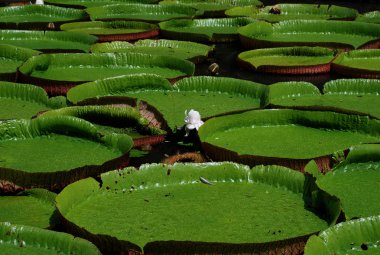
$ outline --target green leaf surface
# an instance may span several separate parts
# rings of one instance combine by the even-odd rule
[[[158,29],[158,26],[151,24],[143,22],[125,21],[115,21],[109,22],[95,21],[90,22],[79,22],[63,24],[60,28],[64,31],[77,32],[81,32],[94,35],[101,35],[124,34],[132,34],[144,32],[153,30]]]
[[[317,236],[313,236],[309,239],[305,248],[305,255],[325,255],[334,254],[338,255],[349,254],[347,255],[356,254],[379,254],[380,226],[380,215],[369,217],[340,223],[323,231]]]
[[[4,7],[0,8],[0,23],[16,23],[41,22],[60,22],[77,20],[84,19],[88,16],[84,11],[47,5],[25,5],[21,6]]]
[[[155,79],[148,76],[141,75],[133,78],[133,82],[129,82],[131,77],[109,79],[86,84],[80,85],[72,89],[68,92],[68,99],[75,103],[83,100],[87,98],[113,96],[125,96],[142,100],[155,107],[163,116],[170,128],[180,127],[184,124],[185,112],[194,109],[200,112],[201,116],[205,118],[224,113],[235,111],[259,108],[265,93],[265,86],[248,81],[241,80],[230,78],[219,78],[203,76],[199,77],[186,78],[179,81],[173,87],[162,82],[152,83],[147,82],[147,80]]]
[[[89,52],[90,46],[98,39],[94,36],[82,33],[67,32],[55,31],[39,31],[17,30],[0,30],[0,44],[7,44],[15,46],[38,50],[76,50],[85,52]]]
[[[42,228],[49,228],[53,226],[57,223],[53,215],[55,211],[55,200],[56,194],[42,189],[30,189],[30,190],[23,192],[13,196],[0,196],[0,222],[9,222],[13,224],[27,225]]]
[[[195,67],[193,63],[183,60],[168,56],[156,56],[144,54],[132,53],[95,53],[91,54],[47,54],[31,58],[20,67],[20,71],[25,75],[31,76],[37,78],[62,81],[86,82],[109,77],[113,77],[128,74],[149,73],[159,75],[169,79],[174,79],[182,76],[193,75]]]
[[[182,41],[170,40],[163,39],[157,40],[146,39],[144,40],[140,40],[133,44],[126,42],[116,41],[108,43],[99,43],[92,46],[91,50],[92,52],[105,53],[109,52],[120,53],[139,53],[157,55],[171,56],[176,57],[182,59],[192,60],[201,57],[206,57],[212,50],[213,52],[214,47],[198,43]]]
[[[324,85],[324,95],[320,94],[318,88],[309,83],[300,83],[290,82],[273,84],[269,88],[269,95],[268,99],[270,104],[277,107],[319,109],[336,110],[356,113],[367,114],[380,119],[380,103],[379,99],[380,87],[380,81],[375,79],[341,79],[328,82]]]
[[[28,84],[20,84],[8,82],[0,82],[0,119],[11,119],[30,118],[34,116],[39,112],[55,108],[63,107],[66,103],[62,99],[62,104],[58,103],[59,98],[53,98],[49,99],[47,94],[42,88]]]
[[[277,66],[281,67],[290,66],[309,66],[326,64],[332,61],[334,57],[334,52],[326,48],[316,47],[287,47],[283,48],[279,48],[263,49],[252,50],[243,52],[238,55],[239,60],[249,63],[255,70],[261,66]]]
[[[371,11],[373,12],[369,12],[362,14],[364,15],[359,15],[356,19],[356,21],[372,23],[380,23],[380,11]]]
[[[245,243],[266,243],[311,234],[327,227],[327,223],[309,210],[305,209],[302,197],[304,178],[302,174],[283,167],[273,166],[260,166],[251,170],[245,166],[232,163],[210,163],[206,164],[176,164],[171,166],[158,164],[144,165],[139,169],[127,168],[122,171],[113,171],[102,175],[102,187],[94,179],[86,179],[67,186],[57,197],[57,207],[65,218],[76,225],[87,230],[94,235],[107,235],[131,242],[143,247],[150,242],[159,241],[183,241],[229,243],[240,244]],[[210,181],[212,185],[204,184],[205,180]]]
[[[275,47],[279,45],[294,46],[294,44],[308,46],[324,46],[337,47],[338,44],[341,47],[346,47],[357,48],[371,41],[378,40],[380,37],[380,25],[361,22],[323,21],[325,20],[291,20],[287,21],[282,21],[278,23],[272,24],[265,22],[258,22],[239,28],[239,34],[249,39],[258,41]]]
[[[89,8],[86,10],[92,20],[137,20],[154,22],[158,22],[172,19],[181,18],[193,18],[203,14],[203,12],[187,6],[179,5],[162,5],[140,4],[116,4],[112,5],[109,5],[98,7]]]
[[[334,64],[343,67],[355,68],[356,70],[360,70],[364,72],[367,71],[369,72],[374,71],[379,72],[380,76],[380,49],[367,49],[365,50],[356,50],[348,52],[342,53],[333,61]]]
[[[40,52],[33,50],[25,48],[12,46],[13,45],[1,44],[0,45],[0,74],[12,73],[16,73],[18,67],[25,61],[32,56],[40,54]]]
[[[239,155],[246,155],[290,159],[309,159],[329,155],[335,152],[344,150],[353,145],[362,143],[379,142],[380,137],[379,128],[380,122],[363,116],[341,114],[328,112],[285,110],[257,110],[229,116],[217,117],[206,122],[200,129],[198,133],[202,142],[210,144],[235,152]]]
[[[100,255],[99,250],[91,243],[86,240],[79,238],[73,236],[65,233],[61,233],[29,226],[18,225],[14,225],[7,222],[0,222],[0,253],[7,255],[15,254],[22,255],[80,255],[84,254],[89,255]]]
[[[306,20],[317,20],[340,19],[355,19],[358,13],[355,9],[344,7],[332,5],[312,4],[278,4],[273,6],[267,6],[264,8],[259,9],[252,6],[237,7],[230,9],[226,11],[226,15],[231,17],[242,16],[246,16],[261,20],[264,20],[270,22],[277,22],[287,20],[303,19]]]
[[[198,42],[221,41],[226,40],[230,37],[232,38],[229,40],[237,40],[238,28],[246,25],[255,21],[255,20],[248,18],[221,18],[217,19],[204,19],[182,20],[173,20],[159,23],[160,28],[162,34],[166,37],[173,39],[197,41]]]
[[[46,0],[45,3],[50,4],[62,6],[75,7],[82,8],[86,7],[88,8],[92,7],[108,5],[113,4],[133,4],[131,3],[148,4],[155,3],[159,0]]]

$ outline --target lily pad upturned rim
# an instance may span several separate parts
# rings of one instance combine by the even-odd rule
[[[350,50],[357,48],[374,49],[378,48],[380,44],[380,32],[379,32],[380,25],[354,21],[346,22],[328,20],[330,21],[322,20],[289,20],[287,21],[283,21],[273,24],[263,21],[258,21],[253,24],[249,24],[238,29],[240,41],[246,48],[269,48],[278,47],[301,46],[317,46]],[[326,28],[329,30],[339,29],[343,29],[349,32],[356,31],[354,32],[360,31],[361,34],[365,33],[374,34],[378,33],[373,40],[366,41],[362,44],[357,46],[351,44],[334,41],[326,42],[327,41],[319,42],[287,41],[275,41],[263,39],[260,39],[261,36],[275,33],[274,32],[274,28],[280,28],[283,32],[288,26],[289,32],[299,32],[300,30],[295,27],[300,26],[304,26],[307,31],[313,30],[314,27],[319,29]],[[255,38],[250,32],[253,28],[257,33],[258,38]]]
[[[8,241],[23,250],[22,244],[29,246],[37,245],[39,247],[47,247],[47,249],[52,249],[57,248],[60,252],[64,251],[67,255],[72,254],[80,255],[81,254],[96,255],[100,255],[100,251],[93,244],[88,241],[81,238],[75,237],[69,234],[65,233],[52,231],[29,226],[17,225],[10,224],[9,222],[0,222],[0,239],[2,239],[0,243],[0,251],[1,249],[1,244]]]
[[[246,25],[255,22],[255,20],[250,18],[245,17],[241,17],[237,18],[225,18],[211,19],[175,20],[165,21],[159,23],[160,28],[160,32],[162,36],[172,39],[181,40],[189,40],[194,42],[213,43],[217,42],[220,43],[227,42],[231,42],[239,40],[238,32],[234,33],[212,33],[211,35],[203,33],[198,33],[195,29],[195,32],[174,31],[170,28],[191,27],[196,27],[199,23],[200,25],[207,24],[222,24],[235,26],[238,31],[238,27]]]
[[[339,152],[331,152],[331,154],[318,156],[311,158],[305,158],[301,159],[293,158],[284,158],[243,154],[239,154],[235,151],[230,150],[204,141],[210,132],[214,132],[219,129],[227,127],[232,127],[233,125],[242,126],[242,120],[253,121],[260,121],[258,117],[267,115],[275,119],[283,115],[288,123],[306,123],[309,128],[313,122],[315,124],[322,124],[327,125],[329,129],[335,128],[349,130],[351,129],[347,125],[339,124],[336,120],[334,123],[334,118],[338,118],[343,121],[357,123],[354,127],[357,130],[361,130],[367,134],[376,134],[376,130],[380,130],[375,126],[380,126],[380,121],[366,116],[353,115],[324,111],[312,111],[285,109],[269,109],[265,110],[253,110],[238,114],[213,118],[209,120],[200,128],[198,133],[202,147],[207,155],[218,161],[231,161],[253,166],[262,164],[267,165],[278,165],[288,167],[303,172],[307,163],[314,159],[320,171],[325,172],[330,170],[334,154]],[[325,115],[330,118],[324,118],[318,115]],[[347,152],[349,148],[345,148],[342,152]],[[268,120],[266,120],[264,125],[269,125]]]
[[[356,58],[372,58],[370,57],[380,58],[380,49],[367,49],[363,50],[354,50],[349,52],[345,52],[338,55],[336,59],[332,63],[332,70],[335,72],[346,76],[358,78],[380,79],[380,67],[376,70],[370,70],[365,68],[353,67],[344,64],[344,59],[347,58],[355,59]]]
[[[15,120],[4,122],[0,125],[0,133],[4,133],[7,139],[11,137],[20,137],[29,138],[50,133],[55,133],[68,135],[81,136],[87,139],[92,139],[111,147],[118,149],[123,155],[107,161],[99,165],[88,165],[77,167],[73,169],[66,169],[61,171],[47,172],[27,172],[16,169],[0,167],[0,179],[11,182],[24,188],[45,188],[51,190],[60,190],[68,184],[83,178],[94,176],[98,174],[112,169],[116,169],[124,167],[128,164],[129,156],[129,151],[133,145],[132,138],[126,135],[110,134],[103,134],[99,133],[96,127],[90,123],[79,118],[68,116],[57,116],[53,117],[41,117],[30,120]]]
[[[292,74],[296,75],[311,74],[330,73],[331,62],[334,58],[334,52],[333,50],[321,47],[313,47],[301,46],[299,47],[287,47],[277,48],[259,49],[247,51],[243,52],[238,55],[238,60],[240,65],[246,68],[256,70],[254,71],[260,72],[278,74]],[[287,65],[286,63],[283,65],[273,65],[269,62],[265,64],[259,66],[255,66],[247,60],[247,58],[254,57],[257,53],[257,56],[274,55],[282,56],[285,60],[287,56],[318,56],[319,53],[321,57],[322,56],[331,56],[331,60],[327,62],[315,64],[305,65],[301,63],[298,65]]]
[[[40,70],[43,68],[47,69],[51,63],[61,66],[65,63],[73,67],[75,63],[79,65],[93,65],[97,63],[100,67],[102,63],[121,66],[130,65],[141,65],[143,64],[151,66],[155,64],[159,67],[171,68],[182,71],[183,75],[172,78],[169,78],[169,81],[174,82],[184,77],[193,75],[195,70],[195,66],[192,62],[169,56],[162,56],[137,53],[93,53],[89,54],[85,53],[70,54],[60,53],[55,54],[47,54],[33,57],[29,59],[19,68],[20,74],[20,81],[37,85],[43,87],[50,95],[65,95],[74,86],[85,83],[87,81],[67,81],[63,79],[52,80],[45,78],[34,77],[30,75],[36,69]],[[92,82],[91,80],[87,82]]]
[[[104,0],[100,2],[95,0],[85,1],[87,0],[68,0],[70,1],[64,0],[45,0],[45,3],[56,6],[71,8],[80,9],[84,9],[92,7],[100,6],[109,5],[109,1]],[[111,2],[116,4],[119,3],[119,4],[126,3],[124,4],[133,3],[142,3],[140,2],[152,4],[153,4],[159,1],[157,0],[111,0]]]
[[[378,10],[379,11],[374,11],[368,12],[358,16],[356,19],[356,21],[372,23],[380,23],[380,11]]]
[[[103,251],[117,253],[129,251],[134,252],[141,252],[141,248],[137,245],[126,240],[118,240],[117,238],[107,234],[95,234],[66,218],[66,214],[77,204],[83,199],[97,190],[116,190],[121,189],[130,181],[128,188],[132,184],[134,179],[121,179],[124,175],[129,174],[128,177],[132,177],[135,175],[144,174],[157,167],[163,167],[163,171],[155,171],[155,175],[165,175],[165,177],[155,179],[144,183],[145,189],[149,186],[153,187],[158,180],[164,181],[167,176],[167,167],[171,172],[175,172],[182,167],[190,167],[201,174],[208,166],[216,170],[213,171],[203,173],[204,177],[214,183],[223,177],[218,175],[217,167],[222,166],[227,166],[235,168],[237,172],[244,175],[249,179],[257,178],[256,182],[264,183],[278,187],[285,188],[294,193],[303,193],[305,183],[303,175],[301,173],[279,166],[259,166],[252,169],[246,166],[231,162],[213,162],[211,163],[175,163],[174,165],[158,164],[149,164],[143,165],[138,169],[132,167],[126,168],[120,171],[112,171],[101,175],[101,183],[91,178],[85,179],[72,184],[66,187],[56,198],[57,207],[61,216],[64,227],[69,232],[92,241]],[[301,252],[306,241],[310,234],[306,234],[308,235],[275,241],[262,243],[229,243],[213,242],[191,241],[156,241],[148,242],[143,248],[145,253],[149,254],[153,251],[158,254],[166,253],[173,251],[189,254],[198,253],[217,253],[229,251],[234,253],[238,251],[254,252],[263,252],[297,250]],[[187,177],[191,179],[186,182],[180,174],[169,181],[168,185],[176,179],[181,180],[185,183],[200,182],[198,173],[191,174]],[[331,217],[327,215],[327,220],[330,225],[336,221],[335,216]],[[145,178],[136,176],[136,180],[139,184],[135,186],[138,190],[141,182]],[[334,214],[338,215],[338,211],[320,212],[321,213]],[[71,196],[72,191],[80,196]],[[231,179],[231,175],[227,178]]]
[[[89,21],[87,22],[81,22],[67,23],[60,26],[61,30],[66,31],[74,30],[80,28],[92,28],[96,27],[107,28],[111,27],[112,28],[137,28],[142,29],[145,31],[138,32],[134,32],[107,34],[100,33],[94,32],[89,31],[89,34],[95,35],[98,39],[98,42],[124,41],[134,41],[142,39],[158,37],[159,31],[158,26],[150,23],[135,21],[108,21],[110,22],[102,21]]]

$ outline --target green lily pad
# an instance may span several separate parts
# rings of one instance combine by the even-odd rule
[[[372,23],[380,23],[380,11],[371,11],[373,12],[368,12],[358,16],[356,19],[356,21]]]
[[[81,32],[90,34],[94,35],[98,37],[98,41],[105,41],[120,40],[129,41],[141,39],[148,38],[156,37],[159,33],[159,29],[157,25],[152,24],[143,22],[127,21],[115,21],[109,22],[95,21],[90,22],[84,22],[68,23],[61,26],[61,30],[75,32]]]
[[[23,47],[36,50],[54,52],[65,51],[88,52],[92,44],[96,42],[97,38],[94,36],[82,33],[67,32],[49,31],[38,31],[16,30],[0,30],[0,44],[9,44],[14,46]]]
[[[86,240],[64,233],[56,232],[52,231],[29,226],[19,225],[14,225],[7,222],[0,222],[0,253],[5,254],[32,255],[80,255],[84,254],[89,255],[100,255],[99,250],[91,243]]]
[[[89,8],[86,10],[92,20],[138,20],[143,21],[158,22],[172,19],[181,18],[193,18],[203,14],[203,12],[187,6],[179,5],[162,5],[140,4],[115,4],[113,5],[109,5]]]
[[[269,93],[268,102],[272,107],[276,108],[280,107],[304,109],[309,109],[332,110],[355,114],[366,114],[376,118],[380,119],[380,103],[379,99],[380,89],[380,81],[375,79],[341,79],[328,82],[324,85],[324,91],[323,95],[319,92],[318,88],[311,84],[301,82],[297,83],[293,82],[287,82],[274,84],[269,87]]]
[[[50,228],[57,223],[57,219],[54,215],[55,211],[55,200],[56,194],[42,189],[30,189],[32,190],[25,191],[13,196],[0,196],[0,222],[9,222],[13,224],[27,225],[42,228]]]
[[[332,66],[333,71],[344,75],[354,77],[369,78],[380,79],[380,49],[376,49],[370,50],[366,50],[356,50],[348,52],[342,53],[333,61]]]
[[[379,254],[380,250],[379,245],[380,236],[379,232],[380,224],[380,215],[364,218],[340,223],[323,231],[317,236],[313,236],[309,239],[305,248],[305,255],[312,255],[349,254],[347,255],[356,254]]]
[[[91,49],[92,52],[99,52],[103,53],[110,52],[119,52],[117,53],[128,52],[139,53],[157,55],[161,55],[177,57],[177,58],[190,60],[194,62],[199,62],[202,58],[206,58],[211,51],[213,51],[214,47],[198,43],[182,41],[159,39],[161,40],[155,40],[147,39],[145,40],[139,40],[133,44],[126,42],[122,42],[116,41],[108,43],[101,43],[93,45]]]
[[[195,67],[193,63],[173,57],[167,56],[162,56],[133,53],[95,53],[91,54],[49,54],[32,57],[19,68],[23,80],[37,83],[37,85],[47,86],[47,85],[72,87],[78,84],[108,77],[113,77],[128,74],[149,73],[159,75],[168,79],[174,80],[186,76],[193,75]],[[57,83],[59,80],[61,84]]]
[[[341,201],[343,211],[347,220],[348,219],[380,215],[380,199],[377,193],[379,185],[380,171],[380,145],[363,145],[352,149],[348,155],[347,160],[338,165],[332,171],[317,179],[317,184],[319,188],[336,197]]]
[[[128,155],[133,143],[131,138],[127,135],[100,133],[97,128],[90,123],[81,119],[67,116],[59,116],[57,117],[42,117],[30,120],[14,120],[0,123],[0,179],[12,182],[23,187],[45,187],[51,189],[59,189],[72,182],[84,177],[93,176],[105,171],[125,165]]]
[[[204,149],[214,160],[231,160],[252,165],[261,164],[277,164],[289,166],[296,169],[302,170],[310,159],[317,159],[328,168],[331,154],[345,150],[354,145],[365,143],[379,142],[380,136],[380,121],[371,119],[366,116],[351,115],[329,112],[286,110],[257,110],[229,116],[218,117],[207,121],[200,129],[198,133]]]
[[[5,45],[0,44],[0,80],[15,81],[17,69],[22,63],[32,56],[40,54],[40,52],[25,48],[17,47],[10,45]]]
[[[0,8],[0,28],[24,29],[37,28],[44,29],[48,29],[48,23],[52,23],[55,25],[51,29],[58,29],[59,25],[65,22],[69,22],[86,19],[88,17],[85,11],[46,5],[25,5],[21,6],[4,7]]]
[[[155,3],[159,0],[45,0],[44,2],[48,4],[60,6],[62,6],[74,8],[88,8],[92,7],[108,5],[113,4],[129,4],[133,3],[148,4]]]
[[[46,93],[42,88],[38,87],[28,84],[21,84],[6,82],[0,82],[0,119],[11,119],[30,118],[34,116],[39,112],[62,107],[66,106],[66,99],[62,97],[57,97],[49,99]]]
[[[318,20],[341,19],[355,19],[358,14],[357,10],[350,8],[332,5],[310,4],[279,4],[272,6],[267,6],[261,9],[258,9],[252,6],[237,7],[230,9],[226,11],[226,15],[231,17],[242,16],[246,16],[261,20],[264,20],[270,22],[277,22],[287,20],[294,20],[298,19],[311,20]]]
[[[230,112],[259,108],[263,102],[266,86],[248,81],[229,78],[221,78],[202,76],[187,78],[180,80],[173,86],[158,77],[154,77],[146,75],[118,77],[112,79],[102,80],[80,85],[70,90],[67,94],[68,100],[75,103],[91,98],[112,97],[118,97],[122,96],[136,99],[145,102],[153,107],[162,115],[171,130],[184,125],[185,112],[194,109],[200,112],[201,116],[205,118]]]
[[[298,74],[321,73],[330,72],[330,63],[334,57],[334,51],[326,48],[316,47],[287,47],[283,48],[259,49],[242,52],[238,55],[238,59],[242,65],[259,72],[278,73],[285,74],[283,73]]]
[[[262,6],[262,2],[258,0],[164,0],[159,2],[159,4],[178,4],[187,5],[200,10],[205,11],[203,16],[210,17],[220,16],[224,16],[224,11],[233,7],[238,6]]]
[[[182,40],[188,40],[198,42],[217,42],[234,41],[238,40],[238,28],[246,25],[255,21],[250,18],[222,18],[218,19],[205,19],[183,20],[173,20],[159,23],[160,29],[163,36],[171,39]]]
[[[362,22],[347,22],[337,21],[315,20],[290,20],[272,24],[265,22],[258,22],[239,28],[239,32],[242,42],[246,47],[255,48],[275,47],[286,46],[320,46],[340,48],[346,48],[353,49],[363,47],[376,47],[380,40],[380,25],[376,24],[370,24]]]
[[[100,244],[101,248],[117,254],[129,249],[136,250],[143,249],[146,254],[158,249],[165,254],[174,251],[213,253],[227,252],[232,253],[248,251],[256,253],[265,252],[302,249],[293,242],[302,243],[308,235],[326,228],[331,223],[322,219],[316,214],[305,208],[303,197],[304,175],[280,166],[260,166],[253,169],[233,163],[207,163],[205,164],[186,164],[164,165],[160,164],[144,165],[138,170],[134,168],[127,168],[121,171],[111,171],[101,176],[102,184],[90,178],[79,181],[66,187],[56,198],[58,210],[66,220],[72,224],[73,230],[86,229],[87,233],[86,237]],[[101,239],[116,238],[107,246]]]

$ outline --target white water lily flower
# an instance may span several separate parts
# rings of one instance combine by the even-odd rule
[[[38,5],[44,5],[44,1],[42,0],[36,0],[35,4]]]
[[[192,109],[189,112],[185,111],[185,114],[186,116],[184,120],[186,124],[185,128],[186,132],[186,136],[188,135],[189,131],[194,129],[198,130],[200,126],[202,126],[204,123],[201,119],[200,113],[199,112]]]

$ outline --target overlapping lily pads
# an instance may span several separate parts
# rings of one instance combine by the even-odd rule
[[[158,22],[172,19],[185,18],[193,18],[199,16],[204,13],[191,7],[182,5],[162,5],[140,4],[115,4],[113,5],[109,5],[98,7],[93,7],[86,10],[89,14],[92,20],[133,20],[154,22]]]
[[[42,117],[31,120],[17,120],[0,123],[0,156],[0,179],[7,181],[26,188],[35,187],[41,187],[51,189],[59,189],[76,180],[90,176],[95,176],[102,172],[120,167],[126,164],[128,159],[128,153],[133,143],[131,138],[127,135],[102,133],[92,124],[81,119],[67,116],[60,116],[56,117]]]
[[[356,50],[340,54],[337,58],[333,61],[332,66],[333,71],[347,76],[362,78],[367,78],[380,79],[380,49],[376,49],[370,50],[366,50]]]
[[[22,65],[19,69],[21,73],[20,79],[24,81],[42,86],[51,94],[65,94],[68,89],[78,84],[103,78],[123,75],[127,74],[148,73],[159,75],[171,80],[175,80],[187,76],[193,75],[195,67],[193,63],[173,57],[133,53],[93,53],[91,54],[53,54],[43,55],[31,58]]]
[[[247,48],[261,48],[287,46],[321,46],[347,49],[366,48],[378,48],[380,43],[380,24],[370,24],[362,22],[347,22],[337,21],[315,20],[290,20],[272,24],[265,22],[256,22],[240,28],[239,31],[241,41]]]
[[[200,10],[205,11],[203,16],[208,17],[219,17],[217,16],[225,17],[224,12],[228,9],[237,6],[262,6],[262,2],[258,0],[164,0],[159,2],[162,4],[180,4],[187,5]]]
[[[95,21],[90,22],[81,22],[71,23],[65,24],[61,26],[61,30],[75,32],[81,32],[91,34],[97,36],[99,42],[116,41],[135,41],[141,39],[150,38],[158,36],[159,32],[158,26],[153,24],[143,22],[125,21],[115,21],[109,22]]]
[[[238,55],[238,59],[241,65],[250,69],[254,69],[255,71],[262,72],[280,74],[313,74],[330,72],[330,63],[334,57],[334,51],[330,49],[318,47],[286,47],[282,48],[258,49],[243,52]]]
[[[186,59],[191,61],[197,63],[201,61],[208,56],[211,51],[213,51],[214,47],[198,43],[184,41],[168,40],[164,39],[156,40],[147,39],[145,40],[139,40],[133,44],[126,42],[121,42],[117,41],[109,43],[102,43],[93,45],[91,49],[92,52],[128,52],[148,54],[157,55],[163,55],[176,57],[182,59]]]
[[[328,82],[324,85],[323,94],[322,96],[317,87],[309,83],[301,83],[289,82],[273,84],[269,88],[269,95],[268,102],[273,108],[284,107],[288,108],[309,109],[330,110],[344,112],[354,114],[366,114],[372,117],[380,119],[380,103],[379,99],[380,89],[380,80],[362,79],[341,79]]]
[[[80,255],[84,254],[93,255],[100,255],[99,250],[91,243],[86,240],[79,238],[73,236],[65,233],[61,233],[29,226],[19,225],[14,225],[7,222],[0,222],[0,252],[3,254],[18,254],[39,255],[43,254],[50,255],[56,254],[67,255]]]
[[[310,208],[306,208],[303,198],[304,184],[304,175],[280,166],[260,166],[253,169],[233,163],[208,163],[204,164],[184,164],[164,165],[160,164],[144,165],[138,170],[134,168],[127,168],[121,171],[113,171],[101,175],[101,183],[91,178],[82,180],[68,186],[57,196],[57,207],[64,219],[65,224],[71,232],[95,242],[101,249],[114,254],[120,254],[130,250],[139,251],[149,254],[153,252],[167,254],[172,252],[191,253],[273,253],[292,252],[296,254],[301,253],[306,239],[309,235],[324,229],[336,219],[338,212],[326,215],[330,220],[324,220]],[[318,211],[322,214],[328,212]]]
[[[253,6],[236,7],[226,11],[226,15],[231,17],[242,16],[246,16],[270,22],[277,22],[285,20],[293,20],[297,19],[312,20],[319,20],[340,19],[351,20],[355,19],[358,13],[355,9],[344,7],[332,5],[310,4],[279,4],[272,6],[266,6],[265,8],[259,9]]]
[[[305,248],[305,255],[319,255],[342,254],[379,254],[379,245],[380,235],[378,230],[380,227],[380,215],[358,219],[340,223],[323,231],[317,236],[313,236],[309,239]]]
[[[33,50],[25,48],[12,46],[13,45],[0,44],[0,80],[15,81],[16,79],[17,68],[25,61],[32,56],[40,54],[40,52]]]
[[[4,7],[0,8],[0,28],[15,29],[30,29],[53,30],[59,30],[59,25],[65,22],[70,22],[74,21],[87,19],[88,15],[84,11],[47,5],[25,5],[21,6]]]
[[[58,108],[66,106],[66,98],[60,97],[48,98],[47,94],[42,88],[28,84],[21,84],[6,82],[0,82],[0,120],[9,119],[30,118],[36,115],[40,112],[51,109]]]
[[[82,33],[67,32],[49,31],[40,31],[18,30],[0,30],[0,44],[9,44],[15,46],[28,48],[45,52],[88,52],[92,44],[96,42],[97,38],[94,36]]]
[[[188,40],[198,42],[227,42],[234,41],[238,40],[238,28],[246,25],[256,21],[250,18],[220,18],[218,19],[205,19],[183,20],[174,20],[163,22],[159,24],[161,30],[161,34],[165,37],[178,40]]]
[[[179,81],[172,86],[168,82],[157,76],[143,75],[138,76],[128,76],[111,79],[101,80],[77,86],[68,92],[67,97],[71,102],[76,103],[93,98],[104,98],[120,97],[133,98],[139,101],[143,105],[147,104],[153,107],[153,111],[158,119],[161,114],[167,124],[162,127],[168,126],[171,130],[182,126],[184,123],[185,112],[194,109],[200,112],[203,118],[207,118],[226,113],[258,108],[264,103],[265,87],[266,86],[248,81],[229,78],[221,78],[202,76],[187,78]]]
[[[198,133],[205,151],[212,159],[221,161],[228,160],[245,163],[250,165],[265,164],[276,164],[288,166],[294,169],[303,170],[305,166],[311,159],[315,159],[320,169],[324,171],[330,168],[332,154],[346,150],[351,146],[363,143],[380,142],[380,121],[372,119],[366,116],[351,115],[329,112],[288,110],[258,110],[227,116],[219,117],[209,120],[200,128]]]
[[[373,12],[364,13],[363,15],[359,15],[356,20],[356,21],[372,23],[376,23],[380,24],[380,11],[371,11]]]
[[[155,3],[159,0],[45,0],[45,4],[46,3],[53,5],[68,7],[75,8],[82,8],[80,9],[101,6],[112,4],[130,4],[134,3],[147,4]]]
[[[30,189],[30,190],[18,193],[17,195],[7,196],[0,196],[0,222],[9,222],[13,224],[27,225],[42,228],[51,228],[57,224],[58,218],[56,214],[55,201],[56,194],[42,189]]]

